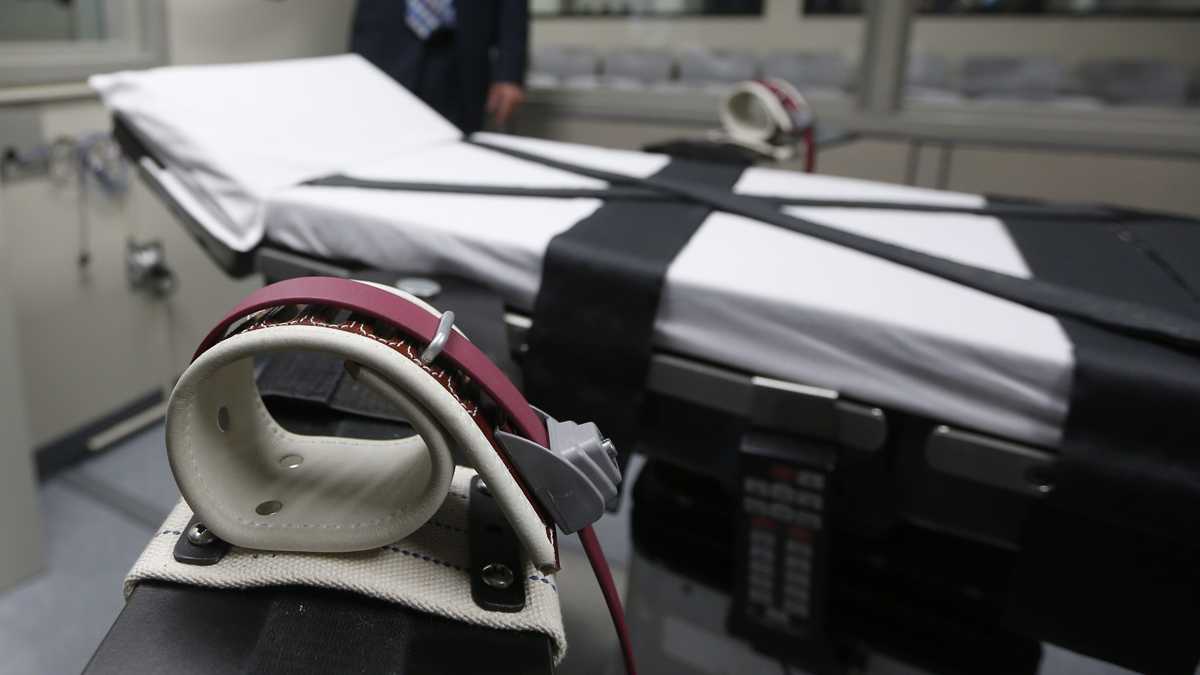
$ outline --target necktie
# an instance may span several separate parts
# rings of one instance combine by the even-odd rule
[[[426,39],[439,28],[453,26],[456,16],[453,0],[406,0],[406,22],[415,35],[422,40]]]

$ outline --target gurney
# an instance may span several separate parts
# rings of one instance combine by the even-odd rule
[[[351,274],[365,266],[410,275],[453,275],[490,287],[504,297],[508,330],[524,359],[527,396],[555,415],[599,406],[639,453],[718,481],[698,492],[732,494],[730,523],[707,521],[734,541],[733,574],[708,581],[733,597],[730,629],[781,659],[835,669],[840,646],[859,639],[930,663],[927,646],[946,621],[914,622],[912,616],[960,615],[999,645],[1044,640],[1145,671],[1192,672],[1197,657],[1185,636],[1197,606],[1195,410],[1200,380],[1193,348],[1055,313],[834,241],[801,234],[746,214],[762,208],[967,267],[1125,303],[1195,320],[1200,236],[1187,219],[1090,206],[1031,203],[760,168],[743,169],[674,161],[666,156],[483,133],[467,138],[356,56],[262,64],[174,68],[96,77],[92,82],[114,114],[117,136],[143,177],[230,275]],[[845,589],[895,579],[921,560],[899,554],[912,544],[972,561],[930,583],[939,590],[857,625],[837,610]],[[656,555],[690,557],[683,541]]]

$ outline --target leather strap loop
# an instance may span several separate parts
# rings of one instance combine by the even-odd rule
[[[283,281],[259,289],[249,295],[231,311],[209,332],[193,355],[193,361],[223,338],[231,325],[257,311],[275,306],[293,304],[321,304],[349,310],[384,320],[425,344],[432,340],[438,329],[438,318],[411,301],[368,284],[346,279],[330,277],[303,277]],[[508,417],[521,435],[541,445],[549,445],[545,427],[528,402],[497,366],[466,338],[457,333],[452,333],[441,354],[459,370],[471,377]]]

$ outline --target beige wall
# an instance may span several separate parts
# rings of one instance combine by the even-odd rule
[[[34,445],[43,444],[108,413],[116,407],[169,382],[181,370],[192,347],[200,341],[204,328],[251,286],[224,279],[160,203],[135,181],[129,194],[113,201],[92,189],[87,200],[91,262],[85,270],[78,266],[80,211],[77,184],[57,185],[46,179],[24,179],[4,184],[0,195],[7,217],[3,225],[11,245],[8,281],[13,296],[28,405],[28,425]],[[125,277],[125,250],[128,237],[163,240],[170,263],[180,277],[179,291],[166,301],[131,291]],[[45,138],[73,136],[107,128],[108,116],[96,102],[86,100],[38,106]]]
[[[172,63],[183,64],[250,61],[331,54],[345,51],[354,0],[167,0],[168,48]]]
[[[89,205],[93,259],[87,274],[81,274],[75,263],[78,247],[79,213],[75,186],[56,187],[43,178],[12,182],[0,189],[0,200],[8,216],[2,225],[12,247],[9,283],[12,294],[32,445],[44,444],[105,414],[156,387],[166,386],[182,367],[207,328],[240,297],[259,283],[256,278],[236,283],[223,276],[159,202],[136,181],[130,194],[115,203],[93,195]],[[353,0],[167,0],[168,54],[173,63],[229,62],[324,55],[344,51]],[[169,262],[181,280],[177,293],[164,301],[130,291],[124,276],[125,239],[130,236],[163,240]],[[40,138],[22,139],[27,146],[62,136],[75,136],[109,128],[109,117],[97,100],[88,99],[27,105],[41,126]]]
[[[973,192],[1085,202],[1099,202],[1163,212],[1200,217],[1200,192],[1194,188],[1200,184],[1200,161],[1153,158],[1057,151],[1038,151],[967,147],[955,150],[949,189]]]
[[[0,543],[0,592],[40,569],[42,565],[41,536],[34,485],[34,473],[30,455],[32,444],[27,423],[27,406],[24,383],[25,368],[22,364],[13,289],[8,281],[11,276],[10,262],[15,258],[11,239],[4,230],[5,213],[0,203]]]
[[[676,50],[701,47],[761,51],[776,49],[840,50],[853,57],[858,55],[863,23],[859,18],[802,18],[796,0],[765,0],[765,14],[760,17],[714,18],[710,17],[670,18],[541,18],[534,21],[531,36],[532,48],[550,45],[570,45],[612,51],[634,47]]]
[[[935,18],[919,17],[914,24],[911,47],[913,52],[941,53],[958,60],[969,54],[1039,54],[1053,57],[1069,66],[1083,60],[1116,59],[1158,60],[1190,66],[1200,66],[1200,19],[1048,18],[995,18],[976,20],[948,17]]]

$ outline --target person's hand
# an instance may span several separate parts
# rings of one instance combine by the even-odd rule
[[[505,125],[513,113],[525,100],[525,92],[522,86],[511,82],[496,82],[490,87],[486,105],[486,111],[493,116],[497,125],[501,126]]]

